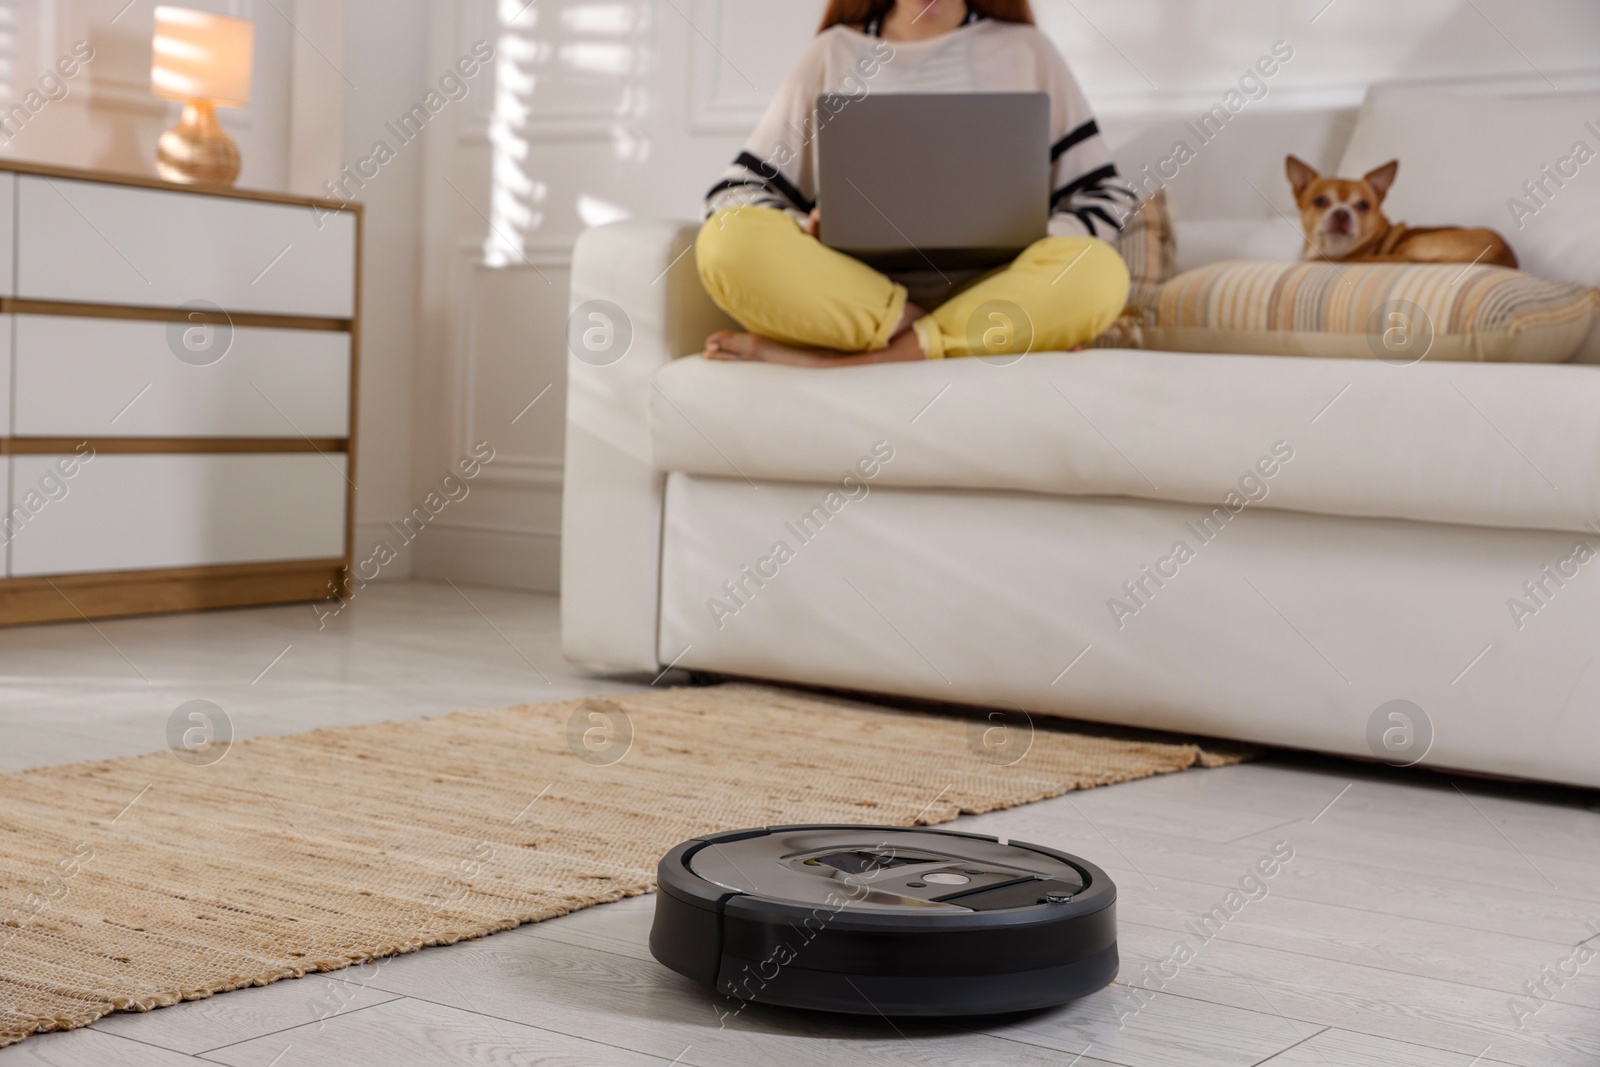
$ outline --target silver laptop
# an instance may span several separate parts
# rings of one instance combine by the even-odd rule
[[[874,94],[863,97],[832,94],[818,97],[817,170],[822,242],[882,270],[899,271],[988,267],[1007,262],[1046,233],[1050,199],[1049,96],[1043,93],[963,93],[959,94]]]

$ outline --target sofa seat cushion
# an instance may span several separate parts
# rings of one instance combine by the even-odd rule
[[[1600,520],[1600,367],[1561,365],[1358,361],[1098,349],[1084,352],[1034,354],[1006,364],[977,359],[818,370],[684,358],[662,368],[652,389],[652,452],[657,469],[740,479],[840,483],[848,476],[878,486],[1007,490],[1067,496],[1116,496],[1196,503],[1518,528],[1584,531]]]

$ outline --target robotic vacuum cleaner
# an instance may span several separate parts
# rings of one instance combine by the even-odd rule
[[[973,1015],[1017,1012],[1057,1005],[1108,986],[1118,972],[1114,884],[1101,868],[1071,855],[1041,846],[937,829],[811,825],[742,830],[692,839],[673,848],[659,863],[657,902],[649,949],[661,964],[740,1001],[859,1014],[910,1015]]]

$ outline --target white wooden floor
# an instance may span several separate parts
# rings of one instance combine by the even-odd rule
[[[1124,985],[1053,1012],[973,1023],[837,1018],[751,1006],[718,1029],[719,1000],[654,964],[645,945],[654,904],[647,897],[333,976],[315,976],[155,1011],[109,1017],[89,1029],[32,1038],[0,1053],[0,1066],[164,1067],[208,1062],[252,1067],[494,1065],[984,1064],[1173,1067],[1600,1066],[1600,801],[1594,796],[1485,785],[1327,761],[1282,759],[1114,786],[962,822],[967,828],[1065,847],[1108,868],[1120,887],[1122,982],[1148,985],[1139,995]],[[553,598],[440,584],[371,587],[323,631],[304,607],[0,631],[0,770],[160,749],[170,711],[191,698],[217,702],[243,737],[642,687],[652,680],[586,677],[560,659]],[[1192,930],[1279,841],[1295,855],[1220,931],[1204,939]],[[1527,999],[1527,983],[1543,981],[1539,1000]],[[329,1002],[346,1007],[319,1023]]]

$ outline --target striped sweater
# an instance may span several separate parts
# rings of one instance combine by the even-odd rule
[[[870,93],[1046,92],[1051,98],[1052,143],[1048,148],[1053,166],[1051,236],[1087,234],[1113,240],[1139,199],[1118,174],[1079,85],[1054,45],[1034,26],[972,16],[958,29],[923,42],[891,42],[881,38],[881,24],[870,24],[861,30],[836,25],[818,36],[783,85],[738,157],[707,195],[706,214],[741,205],[772,206],[803,217],[815,207],[814,108],[818,96],[831,92],[857,96]]]

